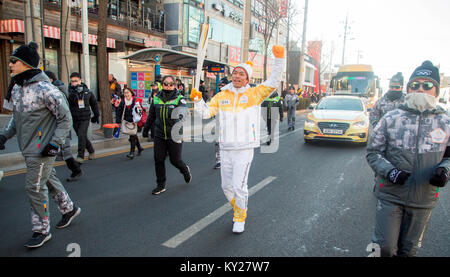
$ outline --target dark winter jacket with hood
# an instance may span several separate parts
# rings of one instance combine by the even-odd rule
[[[97,101],[94,94],[92,93],[84,83],[80,84],[82,85],[76,86],[69,86],[69,96],[68,98],[70,110],[74,121],[78,121],[89,120],[91,117],[91,108],[95,118],[99,116],[99,111]],[[84,107],[80,108],[78,100],[82,100],[84,104]]]

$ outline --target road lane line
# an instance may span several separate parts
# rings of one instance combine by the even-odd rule
[[[186,229],[165,242],[161,245],[171,248],[175,248],[211,224],[233,208],[231,206],[228,202],[222,206],[211,213],[202,219],[198,221]],[[278,177],[270,176],[249,189],[249,197],[251,196],[269,184]]]

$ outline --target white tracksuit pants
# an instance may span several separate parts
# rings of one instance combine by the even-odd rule
[[[247,184],[250,167],[253,159],[254,149],[239,150],[220,150],[221,164],[221,174],[222,188],[227,199],[233,207],[234,212],[234,216],[233,220],[236,222],[244,222],[247,214],[248,194],[248,188]]]

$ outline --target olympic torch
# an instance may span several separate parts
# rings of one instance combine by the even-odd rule
[[[203,71],[203,65],[206,54],[207,47],[208,43],[209,31],[209,21],[207,17],[206,16],[206,8],[205,6],[204,18],[205,18],[204,22],[201,26],[201,31],[200,38],[197,50],[197,67],[195,79],[194,88],[199,91],[199,87],[201,78]]]

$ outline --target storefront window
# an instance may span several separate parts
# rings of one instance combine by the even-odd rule
[[[228,25],[224,22],[213,18],[210,18],[211,34],[210,38],[215,41],[234,46],[239,47],[241,46],[241,37],[242,31],[238,28]]]
[[[79,58],[79,54],[76,52],[72,52],[70,53],[69,70],[69,75],[74,72],[76,72],[80,73]]]
[[[184,34],[183,41],[185,45],[189,45],[189,43],[193,43],[198,44],[200,37],[201,25],[204,20],[204,15],[203,10],[194,7],[184,3],[184,25],[185,29]]]
[[[90,78],[90,85],[89,89],[93,92],[97,100],[99,100],[98,91],[98,86],[97,67],[97,56],[91,55],[89,57]]]
[[[51,71],[60,79],[59,75],[58,66],[58,51],[55,49],[50,49],[46,48],[45,51],[46,65],[45,69],[49,71]]]

